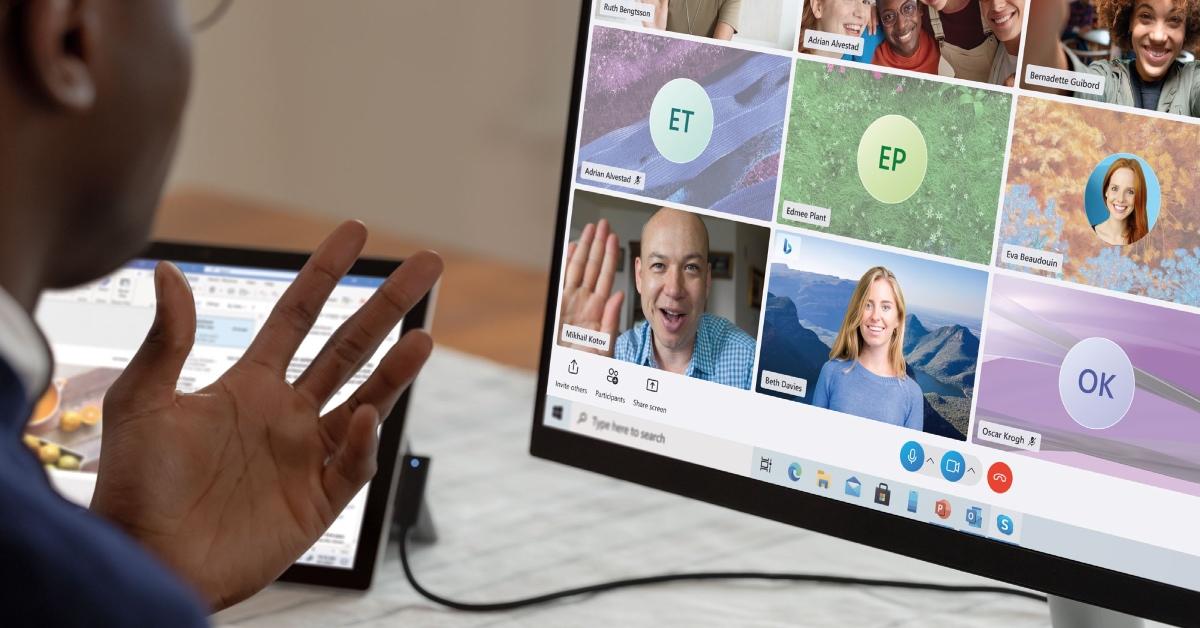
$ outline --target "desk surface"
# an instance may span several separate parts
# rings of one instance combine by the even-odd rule
[[[445,261],[445,271],[435,310],[432,332],[438,344],[485,357],[500,363],[533,370],[538,366],[548,276],[545,270],[533,270],[452,249],[438,248]],[[332,220],[303,214],[289,208],[199,189],[183,189],[169,193],[159,211],[154,231],[154,238],[293,250],[311,250],[338,224]],[[366,246],[366,254],[385,257],[402,257],[430,245],[390,233],[372,232]]]

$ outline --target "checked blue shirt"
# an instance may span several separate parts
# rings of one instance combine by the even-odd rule
[[[756,343],[753,338],[726,319],[705,313],[701,318],[692,358],[685,373],[686,376],[748,390],[753,380],[753,366]],[[614,351],[615,359],[655,368],[661,368],[655,363],[651,328],[648,321],[642,321],[618,337]]]

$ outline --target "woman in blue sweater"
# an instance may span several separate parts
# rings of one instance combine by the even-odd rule
[[[813,396],[813,405],[841,412],[918,430],[923,430],[923,393],[915,381],[907,376],[903,350],[906,314],[904,297],[895,275],[885,267],[876,267],[867,271],[859,281],[848,306],[842,325],[830,354],[830,360],[822,367]]]

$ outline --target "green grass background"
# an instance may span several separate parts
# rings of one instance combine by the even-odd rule
[[[797,64],[778,212],[780,223],[985,264],[990,260],[1003,171],[1003,163],[1012,97],[1006,94],[802,60]],[[902,204],[888,205],[874,200],[860,183],[857,167],[857,150],[862,135],[871,123],[888,113],[909,117],[922,131],[929,150],[929,165],[925,181],[915,194]],[[831,224],[828,229],[782,219],[782,207],[786,200],[831,209]]]

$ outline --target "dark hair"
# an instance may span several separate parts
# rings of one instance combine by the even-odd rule
[[[1140,0],[1095,0],[1100,26],[1110,29],[1115,44],[1124,50],[1133,49],[1132,34],[1133,13]],[[1183,49],[1195,49],[1200,42],[1200,0],[1172,0],[1173,7],[1184,9],[1185,21],[1185,35]]]

